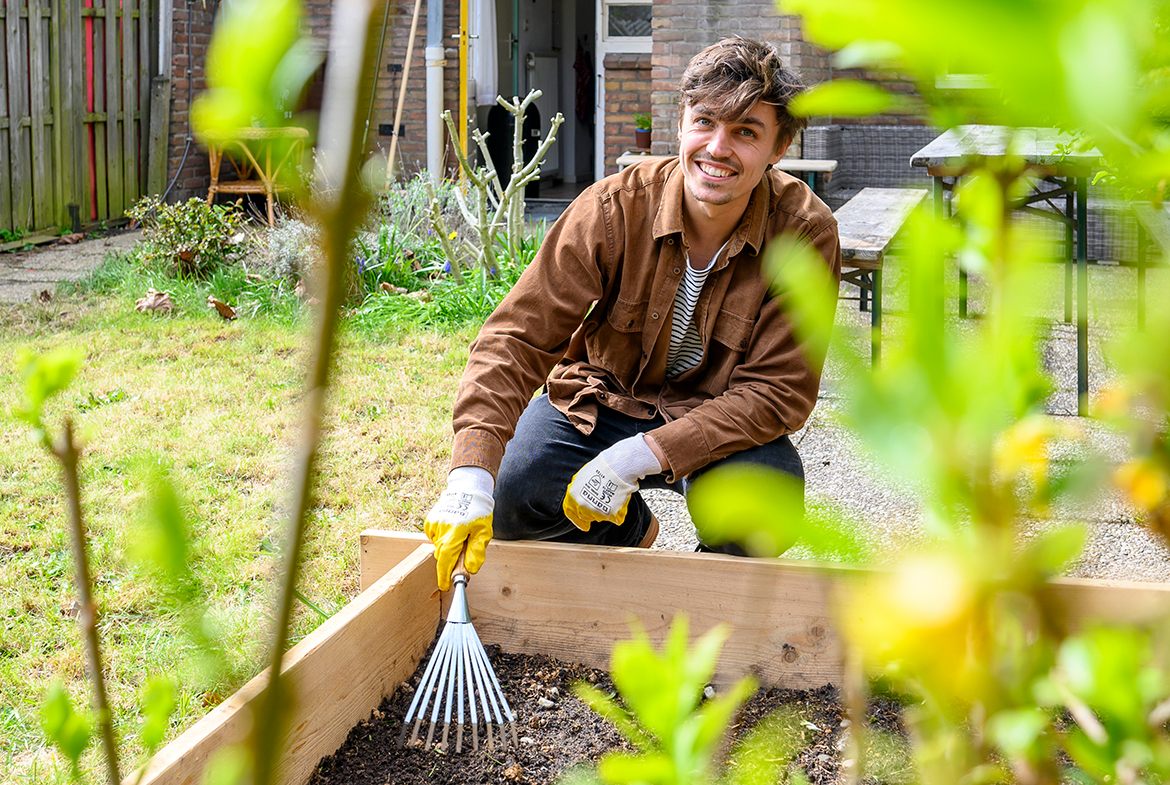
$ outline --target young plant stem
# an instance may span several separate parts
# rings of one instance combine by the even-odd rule
[[[313,210],[323,229],[325,283],[307,381],[302,433],[294,472],[293,495],[286,542],[285,559],[268,684],[254,720],[253,757],[255,764],[253,785],[266,785],[273,781],[277,755],[283,748],[284,717],[287,704],[282,668],[295,603],[306,521],[311,504],[314,471],[323,429],[328,386],[341,307],[345,298],[348,246],[367,207],[367,195],[361,181],[360,108],[367,104],[372,87],[371,68],[375,55],[371,26],[382,4],[377,0],[342,0],[334,6],[331,51],[338,53],[330,63],[320,129],[321,155]]]
[[[65,486],[76,568],[75,577],[80,607],[79,619],[86,648],[87,665],[92,680],[94,703],[107,764],[107,773],[111,785],[117,785],[121,782],[114,731],[106,691],[98,632],[98,610],[92,595],[85,530],[80,501],[80,484],[78,475],[79,451],[74,437],[72,420],[66,420],[62,436],[50,447],[61,466]]]

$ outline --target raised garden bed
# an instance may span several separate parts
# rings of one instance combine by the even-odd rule
[[[722,621],[734,627],[723,652],[715,681],[725,685],[751,672],[765,688],[805,690],[842,682],[842,643],[829,623],[834,587],[860,570],[784,560],[749,560],[713,555],[538,543],[492,542],[484,569],[469,584],[468,599],[476,629],[483,642],[511,653],[540,654],[591,668],[606,669],[612,644],[629,636],[629,622],[636,619],[655,642],[661,641],[677,611],[687,612],[695,635]],[[307,784],[322,759],[341,747],[350,732],[412,675],[434,637],[445,612],[435,581],[431,548],[422,535],[369,531],[361,534],[361,594],[294,648],[285,659],[288,682],[297,695],[277,772],[278,783]],[[216,750],[245,736],[252,706],[267,677],[262,673],[158,754],[141,781],[145,785],[199,783],[204,766]],[[1073,628],[1090,619],[1138,623],[1170,612],[1170,585],[1059,579],[1050,585]]]

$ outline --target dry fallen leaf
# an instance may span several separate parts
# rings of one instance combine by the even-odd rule
[[[60,237],[57,241],[58,244],[76,244],[84,239],[84,233],[72,233]]]
[[[151,311],[170,312],[174,310],[174,305],[170,298],[169,294],[152,289],[148,289],[146,295],[142,298],[136,301],[135,310],[141,312]]]
[[[304,279],[298,279],[294,289],[294,293],[297,298],[303,300],[307,297],[307,289],[304,282]]]
[[[229,305],[217,299],[212,295],[208,295],[208,306],[215,308],[221,317],[227,320],[233,320],[237,318],[236,310]]]
[[[42,302],[46,303],[52,301],[52,296],[48,290],[42,290],[39,294],[37,299]]]
[[[391,294],[406,294],[410,291],[404,287],[394,286],[387,282],[382,282],[379,286],[380,289],[385,292]]]

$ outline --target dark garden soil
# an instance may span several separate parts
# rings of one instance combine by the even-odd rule
[[[472,752],[466,742],[462,754],[423,748],[421,741],[414,746],[399,747],[403,721],[428,658],[424,658],[414,676],[353,729],[337,753],[322,759],[309,785],[414,785],[418,783],[457,785],[485,785],[489,783],[519,783],[525,785],[551,784],[573,767],[593,764],[611,749],[631,749],[614,729],[572,694],[573,684],[584,680],[611,694],[615,691],[607,673],[545,657],[503,653],[493,646],[487,652],[516,716],[520,746],[487,751],[480,730],[480,748]],[[760,690],[746,703],[732,730],[737,737],[775,710],[784,708],[797,714],[803,738],[793,766],[801,768],[813,785],[836,785],[845,779],[841,761],[848,725],[836,688],[829,686],[814,691]],[[869,726],[891,732],[895,738],[904,738],[897,704],[879,699],[869,705]]]

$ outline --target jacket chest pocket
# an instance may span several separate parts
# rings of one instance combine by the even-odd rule
[[[607,316],[608,325],[614,330],[621,333],[628,333],[641,332],[644,326],[648,305],[648,301],[632,302],[620,298],[616,298]]]
[[[712,334],[713,341],[722,345],[734,352],[746,352],[754,326],[755,321],[725,310],[720,310]]]

